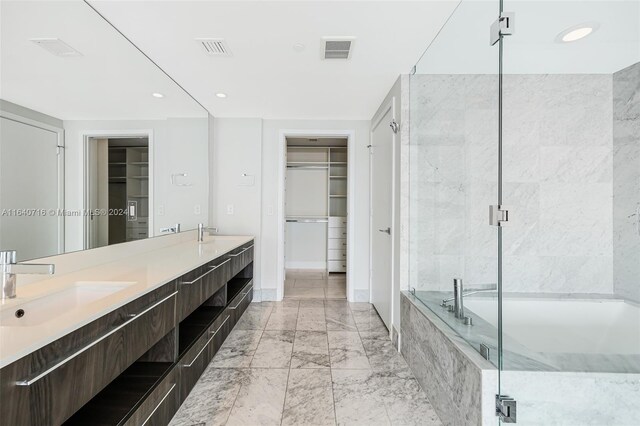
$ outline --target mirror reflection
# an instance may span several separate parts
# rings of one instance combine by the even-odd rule
[[[0,147],[0,250],[16,250],[18,261],[137,240],[193,228],[208,218],[208,112],[88,5],[80,1],[2,1],[1,6]]]

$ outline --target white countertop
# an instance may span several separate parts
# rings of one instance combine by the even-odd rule
[[[17,298],[4,301],[0,308],[0,312],[17,309],[21,304],[53,294],[73,287],[76,283],[89,281],[136,282],[115,293],[67,312],[38,325],[30,326],[0,326],[0,369],[5,366],[41,348],[67,334],[177,278],[182,275],[252,240],[254,236],[213,236],[206,239],[203,244],[196,241],[181,242],[167,247],[138,254],[121,259],[60,275],[54,275],[49,279],[17,287]]]

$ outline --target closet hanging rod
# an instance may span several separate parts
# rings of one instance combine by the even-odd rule
[[[286,219],[286,222],[299,223],[328,223],[328,219]]]

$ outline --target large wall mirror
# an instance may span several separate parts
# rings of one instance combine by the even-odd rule
[[[136,240],[194,228],[208,218],[208,112],[84,1],[5,1],[0,3],[1,12],[0,135],[0,250],[16,250],[19,261]]]

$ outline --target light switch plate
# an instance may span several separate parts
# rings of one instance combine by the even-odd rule
[[[194,214],[196,215],[200,215],[201,213],[201,208],[199,204],[198,204],[194,206]]]
[[[159,207],[158,205],[157,215],[160,216],[164,216],[165,212],[165,210],[164,205],[160,205]]]

